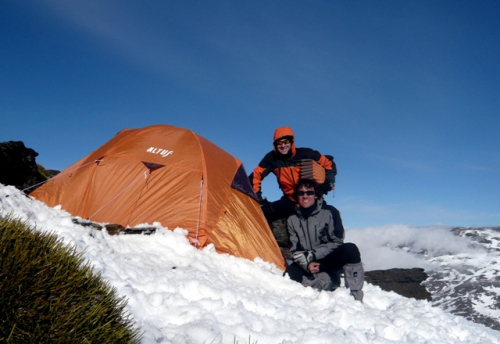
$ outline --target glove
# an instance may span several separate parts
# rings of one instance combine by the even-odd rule
[[[260,191],[256,193],[257,199],[260,204],[263,202],[262,193],[261,191]]]
[[[266,199],[268,198],[262,198],[262,194],[261,193],[257,193],[258,199],[259,205],[260,203],[261,208],[264,207],[268,206],[272,203]]]
[[[293,261],[306,271],[308,271],[308,266],[311,262],[315,261],[315,255],[313,251],[296,251],[292,253]]]

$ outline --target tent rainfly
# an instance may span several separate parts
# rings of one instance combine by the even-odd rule
[[[98,222],[119,224],[128,227],[157,222],[170,229],[183,228],[187,230],[190,242],[200,248],[212,243],[219,253],[226,253],[252,260],[258,257],[274,264],[281,269],[285,269],[285,263],[279,248],[257,201],[243,166],[240,161],[205,138],[186,129],[168,125],[154,125],[142,128],[123,130],[108,142],[32,192],[31,196],[53,207],[59,205],[74,216]]]

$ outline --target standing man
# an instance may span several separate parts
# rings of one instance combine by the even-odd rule
[[[287,229],[292,246],[290,250],[294,262],[286,270],[292,280],[320,290],[330,290],[340,285],[339,271],[343,268],[345,283],[356,300],[363,301],[362,287],[364,282],[364,272],[358,247],[352,243],[344,243],[344,229],[339,211],[335,207],[325,204],[322,199],[317,197],[316,184],[313,180],[300,179],[295,190],[299,206],[287,221]]]
[[[319,186],[321,194],[325,194],[334,188],[335,180],[337,169],[332,156],[331,160],[317,151],[309,148],[296,148],[294,140],[294,133],[290,127],[285,126],[276,129],[274,133],[273,145],[274,149],[265,155],[258,165],[249,176],[251,184],[261,203],[263,212],[269,223],[279,219],[288,217],[293,211],[297,204],[297,200],[294,195],[294,190],[297,182],[300,178],[300,162],[304,160],[312,160],[322,166],[325,170],[326,177],[324,183]],[[275,174],[280,188],[283,192],[283,196],[279,200],[272,202],[263,202],[262,195],[261,185],[264,178],[271,172]]]

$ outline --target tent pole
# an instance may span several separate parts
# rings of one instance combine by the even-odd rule
[[[199,233],[200,222],[201,218],[201,208],[203,197],[203,182],[204,184],[203,174],[201,179],[200,186],[200,195],[199,202],[198,217],[197,222],[196,233],[195,242],[197,248],[199,245],[198,237]]]

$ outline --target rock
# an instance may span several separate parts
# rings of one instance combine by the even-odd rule
[[[382,289],[386,291],[392,291],[405,297],[431,301],[433,297],[421,283],[426,280],[428,276],[424,271],[424,269],[418,268],[407,269],[397,268],[392,268],[394,269],[382,270],[365,271],[365,281],[371,284],[379,286]]]
[[[290,252],[291,245],[286,228],[286,219],[280,219],[270,223],[271,230],[280,248],[282,254],[285,259],[292,259]]]
[[[23,142],[17,141],[9,141],[7,142],[0,143],[0,183],[7,185],[12,185],[21,190],[23,190],[46,180],[38,170],[35,158],[39,154],[30,148],[26,148]]]
[[[126,228],[119,224],[101,224],[93,222],[89,220],[78,218],[73,218],[72,221],[74,223],[80,225],[84,227],[90,227],[96,230],[101,230],[105,228],[109,235],[132,234],[140,234],[149,235],[155,232],[159,228],[155,227],[128,227]]]

